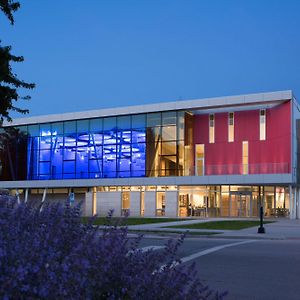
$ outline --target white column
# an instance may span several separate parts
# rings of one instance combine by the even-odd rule
[[[29,191],[28,187],[25,191],[25,197],[24,202],[26,203],[28,200],[28,191]]]
[[[141,193],[138,191],[131,191],[130,194],[130,216],[140,217],[141,215]]]
[[[43,205],[46,199],[47,189],[46,187],[43,192],[43,196],[42,197],[40,211],[42,211],[43,207]]]
[[[176,191],[166,191],[165,196],[166,200],[165,215],[167,217],[177,217],[178,215],[178,192]]]
[[[144,194],[144,216],[147,217],[155,217],[156,215],[156,192],[154,191],[145,191]]]
[[[111,210],[115,211],[114,212],[112,216],[117,217],[121,216],[121,192],[97,192],[97,214],[100,216],[107,216],[108,212]]]
[[[93,200],[93,193],[91,192],[87,192],[86,194],[85,192],[85,196],[84,209],[83,216],[92,216],[93,214],[92,204]]]
[[[294,190],[290,184],[289,189],[289,193],[290,209],[290,219],[295,219],[296,214],[295,213],[296,208],[295,201],[295,195]]]
[[[97,188],[95,187],[93,187],[92,192],[92,214],[93,216],[97,214]]]
[[[297,189],[297,200],[296,198],[297,203],[296,201],[297,207],[296,205],[297,209],[297,214],[296,218],[299,219],[300,219],[300,190],[298,187]]]

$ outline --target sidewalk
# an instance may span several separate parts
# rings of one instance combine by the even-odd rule
[[[200,235],[197,237],[223,238],[230,239],[230,238],[239,239],[300,239],[300,220],[293,220],[282,218],[272,219],[269,221],[275,221],[274,223],[264,224],[266,232],[265,234],[258,234],[257,232],[258,226],[253,227],[239,230],[211,230],[207,229],[165,228],[167,226],[184,225],[196,223],[210,222],[214,221],[233,220],[240,220],[242,219],[231,218],[233,219],[223,218],[211,218],[207,219],[201,219],[195,220],[179,221],[164,223],[157,223],[138,225],[134,225],[128,226],[129,230],[145,231],[158,232],[183,232],[206,232],[219,233],[214,235]]]

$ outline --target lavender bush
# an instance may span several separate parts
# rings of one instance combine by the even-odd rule
[[[192,265],[188,267],[181,265],[174,267],[174,261],[179,262],[176,252],[184,238],[168,242],[164,251],[151,251],[143,252],[138,249],[141,238],[129,239],[127,235],[127,229],[114,226],[107,226],[101,233],[97,227],[92,226],[92,221],[88,224],[81,223],[79,206],[71,207],[67,204],[45,204],[42,209],[29,204],[18,205],[14,200],[0,202],[0,296],[4,299],[222,299],[224,295],[211,291],[198,280]]]

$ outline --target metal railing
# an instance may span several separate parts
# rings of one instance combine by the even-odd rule
[[[194,168],[196,167],[191,167],[185,170],[185,176],[192,176],[197,175],[195,176],[214,175],[238,175],[261,174],[285,174],[291,172],[289,163],[265,163],[261,164],[248,164],[246,165],[242,164],[210,165],[205,165],[205,168],[198,170]]]

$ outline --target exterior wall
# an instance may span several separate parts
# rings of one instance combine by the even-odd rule
[[[135,192],[130,192],[130,216],[135,216],[139,217],[141,214],[141,195],[139,191]]]
[[[150,191],[145,191],[144,194],[144,216],[147,217],[152,217],[156,216],[156,192]]]
[[[178,215],[178,192],[176,191],[167,191],[165,194],[166,199],[165,216],[168,217],[177,217]]]
[[[114,216],[120,216],[121,214],[121,192],[97,192],[97,202],[96,209],[97,215],[102,216],[107,216],[107,215],[110,210],[114,210]]]
[[[242,174],[242,141],[248,141],[249,147],[249,174],[284,173],[291,173],[291,100],[283,104],[270,108],[266,110],[266,141],[259,141],[259,110],[238,111],[234,112],[234,142],[228,142],[228,113],[215,113],[215,143],[209,143],[209,115],[196,115],[194,119],[194,144],[205,144],[205,175]],[[270,164],[276,164],[276,166],[270,166]],[[271,170],[269,168],[276,168]]]

